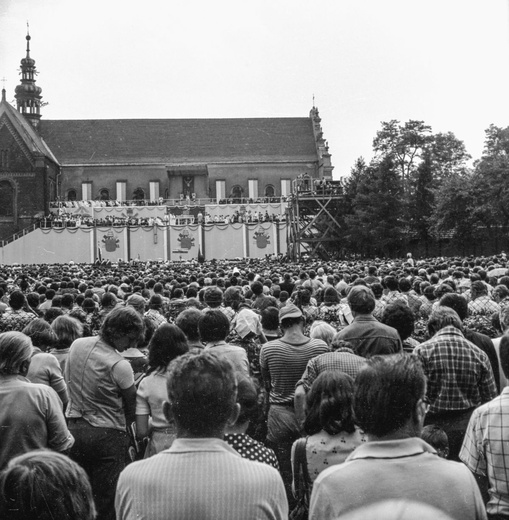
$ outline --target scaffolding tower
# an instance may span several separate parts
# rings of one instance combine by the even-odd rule
[[[341,181],[333,181],[317,180],[304,176],[292,181],[292,195],[287,208],[288,216],[287,239],[288,255],[292,260],[297,261],[305,254],[310,258],[318,258],[324,260],[330,260],[332,255],[338,251],[339,244],[342,228],[339,217],[343,211],[345,198]]]

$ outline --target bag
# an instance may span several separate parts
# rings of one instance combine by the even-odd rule
[[[295,495],[297,499],[297,503],[289,514],[289,520],[307,520],[309,513],[309,503],[311,483],[307,467],[306,446],[307,442],[307,438],[301,438],[296,442],[294,456],[293,471],[295,490]]]

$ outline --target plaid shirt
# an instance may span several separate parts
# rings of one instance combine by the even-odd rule
[[[507,441],[509,437],[509,389],[507,386],[499,396],[475,410],[472,415],[468,426],[460,454],[460,458],[473,473],[488,477],[489,483],[489,500],[487,506],[488,514],[509,516],[509,451],[507,447]]]
[[[491,315],[495,313],[500,311],[500,306],[493,300],[488,296],[480,296],[474,300],[469,302],[468,306],[469,314],[472,315],[479,315],[477,314],[486,315]]]
[[[0,317],[0,332],[18,331],[20,332],[33,320],[38,317],[32,313],[27,312],[22,309],[16,310],[9,309]]]
[[[430,414],[449,411],[469,409],[489,401],[497,395],[492,369],[487,355],[475,345],[464,338],[462,332],[453,326],[447,326],[442,329],[431,339],[415,348],[414,353],[420,357],[428,380],[427,393],[431,403]]]
[[[324,353],[309,360],[301,379],[297,382],[296,386],[303,385],[306,391],[309,391],[314,380],[323,372],[328,370],[341,371],[346,373],[355,379],[358,372],[365,365],[366,359],[357,355],[350,348],[339,348],[333,352]]]

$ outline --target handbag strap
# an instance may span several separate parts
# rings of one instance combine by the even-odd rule
[[[295,447],[293,469],[296,486],[295,490],[298,498],[309,492],[310,483],[310,479],[307,466],[307,458],[306,453],[307,437],[298,440]]]

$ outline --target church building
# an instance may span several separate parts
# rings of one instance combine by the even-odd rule
[[[0,240],[6,240],[37,222],[58,202],[77,201],[115,201],[121,204],[163,204],[167,206],[183,204],[225,204],[231,202],[252,203],[285,199],[291,194],[292,180],[303,176],[324,180],[332,180],[331,156],[321,128],[321,121],[317,108],[313,106],[308,117],[213,119],[135,119],[47,120],[42,117],[42,90],[35,82],[36,70],[30,47],[31,37],[26,35],[26,55],[21,61],[21,82],[15,89],[16,109],[7,102],[4,88],[0,105]]]

